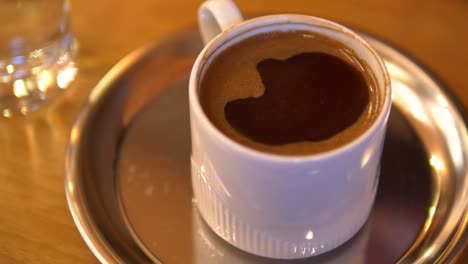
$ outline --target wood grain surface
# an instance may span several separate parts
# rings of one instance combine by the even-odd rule
[[[121,58],[136,48],[182,29],[193,26],[196,22],[196,10],[202,0],[93,0],[71,0],[71,21],[72,29],[80,44],[78,63],[80,73],[71,88],[57,100],[44,108],[26,117],[17,117],[10,119],[0,119],[0,263],[94,263],[98,262],[81,238],[68,210],[64,190],[64,157],[69,133],[75,117],[90,91],[103,75]],[[244,14],[274,13],[301,13],[325,17],[378,36],[401,48],[425,65],[449,86],[465,107],[468,107],[468,0],[458,0],[397,1],[391,0],[287,0],[236,0]]]

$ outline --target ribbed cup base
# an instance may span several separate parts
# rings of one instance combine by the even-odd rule
[[[236,247],[253,254],[270,258],[285,259],[293,259],[304,258],[324,253],[333,249],[344,243],[355,235],[364,224],[368,216],[370,210],[367,209],[366,213],[353,213],[357,216],[349,219],[356,219],[351,224],[327,227],[326,234],[334,234],[324,239],[315,239],[308,241],[301,237],[294,241],[286,240],[272,236],[261,230],[261,228],[248,224],[245,220],[233,214],[229,208],[221,201],[213,188],[208,182],[204,171],[200,170],[192,160],[192,181],[195,199],[199,211],[210,228],[223,239]]]

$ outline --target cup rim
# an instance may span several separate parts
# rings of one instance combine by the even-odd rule
[[[308,15],[290,14],[276,14],[253,18],[242,22],[222,32],[209,42],[203,49],[198,56],[192,69],[189,81],[189,103],[190,109],[197,117],[191,117],[201,122],[203,127],[223,144],[229,147],[230,150],[246,155],[252,158],[269,161],[282,162],[294,162],[318,160],[326,159],[332,156],[351,151],[357,146],[360,145],[376,131],[380,127],[385,126],[385,122],[390,114],[391,102],[391,81],[386,67],[382,59],[375,49],[360,36],[349,28],[327,19]],[[221,131],[210,121],[201,105],[198,91],[202,66],[208,61],[207,56],[210,50],[214,48],[218,42],[233,34],[232,39],[246,32],[255,30],[259,28],[285,24],[300,24],[308,26],[322,27],[326,29],[335,31],[351,37],[357,41],[368,50],[377,64],[383,78],[384,99],[380,111],[371,126],[362,133],[350,141],[336,148],[318,153],[290,155],[262,151],[244,145],[230,138]],[[224,44],[222,44],[216,48],[221,48]],[[239,31],[236,35],[233,33]],[[230,42],[229,38],[226,43]]]

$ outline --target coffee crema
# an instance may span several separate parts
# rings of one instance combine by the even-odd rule
[[[348,143],[363,133],[375,120],[381,108],[379,95],[373,75],[368,65],[345,45],[326,36],[305,31],[288,31],[284,32],[265,33],[244,39],[222,50],[206,67],[202,72],[199,95],[202,107],[209,120],[225,135],[241,144],[254,149],[270,153],[292,155],[305,155],[327,151]]]

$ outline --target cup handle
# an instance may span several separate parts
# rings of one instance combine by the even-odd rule
[[[243,18],[238,8],[235,3],[231,0],[206,0],[200,7],[198,11],[198,18],[199,28],[201,33],[202,39],[205,45],[209,42],[220,33],[230,27],[242,22]]]

